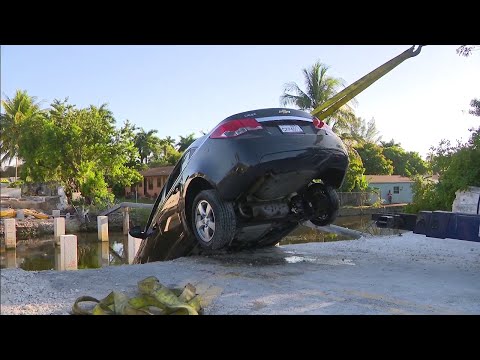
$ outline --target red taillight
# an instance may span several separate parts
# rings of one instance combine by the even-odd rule
[[[262,129],[262,126],[253,118],[248,118],[244,119],[239,119],[220,124],[212,133],[209,138],[229,138],[238,136],[249,131],[253,131]]]
[[[325,125],[325,123],[317,118],[314,118],[313,121],[313,126],[314,124],[315,128],[320,129],[324,127]]]

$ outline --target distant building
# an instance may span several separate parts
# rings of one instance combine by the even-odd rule
[[[172,171],[175,166],[167,166],[165,167],[160,167],[152,168],[139,172],[143,177],[143,181],[133,185],[125,188],[125,195],[128,197],[135,197],[136,195],[139,197],[157,197],[164,185]]]
[[[370,187],[380,190],[380,198],[383,203],[388,203],[387,195],[390,190],[392,197],[392,203],[411,203],[413,198],[412,187],[414,180],[400,175],[365,175]]]

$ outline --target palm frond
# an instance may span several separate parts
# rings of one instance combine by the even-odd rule
[[[294,105],[303,110],[312,110],[321,105],[334,96],[346,86],[346,82],[341,78],[336,78],[328,75],[329,67],[318,60],[311,67],[302,69],[302,73],[304,78],[305,89],[301,89],[295,82],[289,82],[284,85],[284,91],[280,98],[281,105]],[[353,107],[357,105],[357,101],[353,98],[350,102],[344,105],[331,116],[325,120],[328,124],[337,130],[349,133],[348,124],[355,119]]]

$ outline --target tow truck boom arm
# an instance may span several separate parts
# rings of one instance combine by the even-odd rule
[[[410,48],[399,55],[380,66],[358,80],[313,110],[311,114],[321,120],[322,120],[330,116],[342,106],[368,87],[407,59],[418,55],[421,52],[422,44],[414,51],[415,45]]]

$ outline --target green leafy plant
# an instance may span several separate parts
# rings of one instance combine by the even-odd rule
[[[24,185],[24,181],[22,180],[16,180],[18,181],[11,182],[8,186],[8,188],[18,188]]]

